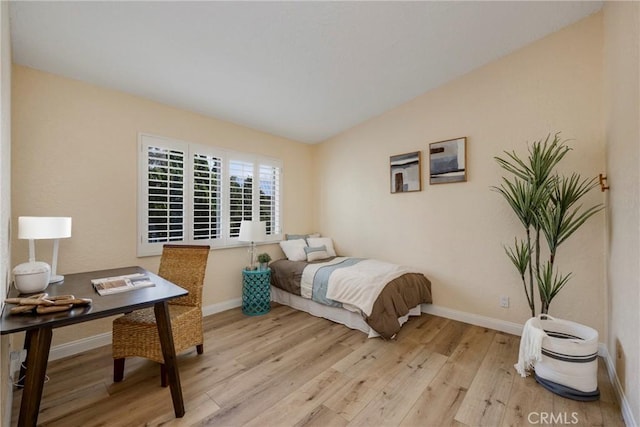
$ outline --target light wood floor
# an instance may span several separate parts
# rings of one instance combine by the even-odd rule
[[[156,365],[143,359],[128,359],[123,383],[112,383],[112,360],[109,346],[50,363],[39,418],[40,426],[190,426],[194,425],[245,426],[499,426],[548,425],[552,415],[557,425],[624,426],[604,364],[600,360],[599,373],[600,401],[585,403],[564,399],[545,390],[531,377],[519,378],[513,367],[518,355],[519,337],[425,314],[408,322],[393,342],[366,338],[363,333],[276,304],[267,316],[245,317],[237,308],[205,318],[205,353],[199,356],[193,351],[180,356],[179,361],[186,413],[183,419],[175,419],[168,388],[159,387],[159,370]],[[14,392],[14,425],[16,421],[21,391]]]

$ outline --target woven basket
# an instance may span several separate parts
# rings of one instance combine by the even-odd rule
[[[533,326],[544,331],[546,336],[542,340],[542,355],[541,360],[535,363],[535,378],[542,386],[559,395],[576,400],[588,401],[599,399],[599,393],[597,379],[598,332],[592,328],[573,322],[554,318],[547,315],[541,315],[533,321]]]

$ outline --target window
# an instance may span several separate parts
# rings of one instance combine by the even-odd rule
[[[139,188],[139,223],[138,256],[160,255],[163,243],[209,244],[213,247],[226,247],[238,245],[237,239],[241,221],[257,218],[265,222],[268,240],[276,241],[281,239],[281,180],[282,170],[281,161],[260,156],[223,150],[140,133]]]

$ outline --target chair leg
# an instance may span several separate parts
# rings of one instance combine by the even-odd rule
[[[199,344],[196,346],[197,352],[197,354],[202,355],[203,353],[203,344]]]
[[[165,389],[168,385],[168,375],[165,364],[160,364],[160,371],[161,383],[161,387],[165,387]]]
[[[117,358],[119,359],[114,359],[114,365],[113,378],[114,382],[120,382],[123,380],[125,363],[125,358]]]

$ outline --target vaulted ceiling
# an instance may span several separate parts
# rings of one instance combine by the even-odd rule
[[[147,2],[108,1],[68,2],[20,2],[10,3],[13,59],[15,63],[139,96],[303,142],[312,143],[322,141],[598,11],[603,2],[582,1],[440,2],[203,2],[169,1]]]

